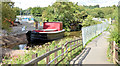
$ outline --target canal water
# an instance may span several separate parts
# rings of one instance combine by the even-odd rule
[[[19,44],[21,45],[17,45],[11,49],[15,50],[17,49],[20,50],[27,50],[24,48],[28,45],[26,44]]]
[[[79,31],[73,31],[71,32],[65,32],[64,34],[64,38],[59,39],[55,40],[56,43],[59,43],[61,39],[63,39],[63,40],[68,38],[79,37],[77,38],[82,38],[82,34],[81,33],[83,32]],[[15,50],[26,50],[25,47],[30,46],[42,45],[49,42],[53,42],[51,41],[40,41],[40,43],[38,44],[30,44],[32,45],[24,44],[17,45],[11,49]]]

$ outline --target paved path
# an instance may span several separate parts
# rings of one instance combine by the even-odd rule
[[[76,60],[78,61],[74,62],[74,64],[79,64],[77,63],[82,64],[113,64],[107,61],[107,49],[109,44],[107,40],[108,36],[110,33],[105,31],[105,33],[104,31],[101,35],[94,39],[89,43],[88,44],[86,47],[85,53],[84,51],[83,55],[79,56],[81,55],[79,55],[70,62],[70,64],[73,64],[73,61],[77,58],[79,57],[80,58]],[[88,47],[90,49],[87,50]]]

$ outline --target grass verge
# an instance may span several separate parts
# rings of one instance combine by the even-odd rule
[[[61,45],[64,44],[69,41],[74,40],[79,38],[76,37],[72,38],[67,38],[63,39],[58,42],[54,41],[44,44],[44,45],[36,46],[33,48],[29,47],[25,47],[30,49],[26,51],[28,52],[24,52],[26,53],[23,55],[21,55],[8,57],[4,57],[2,60],[2,64],[25,64],[25,63],[30,61],[31,59],[32,61],[32,55],[37,53],[38,55],[39,56],[40,56],[47,52],[46,50],[49,49],[47,50],[51,51],[56,48],[55,47],[55,46],[59,47],[63,46]],[[75,56],[74,54],[74,56],[69,53],[68,52],[67,57],[68,55],[67,60],[62,61],[61,64],[66,64],[69,60]],[[39,64],[46,64],[46,58],[41,61],[37,63]],[[83,49],[80,47],[78,48],[73,51],[72,50],[72,54],[76,53],[78,49],[79,50]],[[55,55],[54,53],[50,55],[50,60],[54,59],[55,58],[54,54]],[[60,55],[62,53],[61,50],[57,52],[57,55]],[[59,61],[62,57],[59,57],[57,60]],[[51,63],[54,64],[55,64],[55,62]],[[65,48],[64,51],[66,50]],[[73,42],[72,44],[74,44]]]
[[[94,39],[101,35],[103,33],[101,33],[91,39],[85,44],[84,49],[88,44],[89,43]]]

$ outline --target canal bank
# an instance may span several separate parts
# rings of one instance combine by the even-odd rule
[[[70,34],[61,39],[58,39],[50,42],[46,42],[46,43],[42,45],[41,44],[35,45],[35,43],[33,47],[28,46],[24,48],[29,50],[24,50],[16,49],[12,50],[14,49],[10,50],[12,49],[7,49],[11,51],[7,52],[6,52],[8,56],[5,57],[9,58],[3,62],[5,63],[9,61],[10,61],[11,58],[13,61],[10,62],[14,64],[16,62],[16,63],[20,63],[20,61],[16,61],[13,59],[15,59],[17,55],[17,59],[21,59],[21,60],[22,62],[21,63],[23,64],[31,60],[32,57],[31,56],[36,53],[38,53],[38,56],[40,56],[45,53],[48,51],[46,50],[51,51],[54,49],[55,49],[56,45],[58,47],[60,47],[67,42],[78,39],[78,38],[80,38],[81,31],[78,31],[74,32],[67,32],[70,33]],[[75,35],[72,33],[76,33],[76,36],[72,36]],[[79,35],[79,37],[77,36]],[[22,59],[20,58],[24,58]],[[43,61],[42,63],[44,63]],[[54,59],[54,56],[53,57]],[[23,60],[25,61],[22,61]]]
[[[28,46],[27,42],[25,43],[14,44],[12,45],[13,44],[9,45],[3,46],[3,50],[2,53],[6,56],[10,56],[8,55],[13,56],[24,54],[25,54],[26,51],[31,50],[35,50],[39,47],[41,47],[41,50],[43,48],[44,50],[45,47],[49,47],[49,46],[53,48],[50,50],[54,49],[53,46],[54,48],[54,44],[55,46],[63,44],[71,40],[78,39],[76,38],[81,38],[81,31],[73,31],[71,32],[65,32],[65,34],[64,38],[59,39],[52,41],[40,41],[40,43],[34,44],[29,44]],[[18,52],[20,53],[15,53]]]
[[[17,45],[16,45],[13,47],[11,48],[15,50],[16,48],[16,50],[23,49],[25,49],[23,48],[27,46],[31,46],[31,47],[43,45],[47,43],[52,43],[54,41],[55,43],[59,43],[62,39],[63,40],[70,38],[76,38],[74,37],[78,38],[82,38],[81,33],[81,31],[74,31],[70,32],[66,32],[64,33],[64,37],[60,39],[55,40],[51,41],[40,41],[36,43],[31,44],[27,44],[27,42],[25,43],[21,43]],[[20,47],[21,47],[21,48],[20,49]]]

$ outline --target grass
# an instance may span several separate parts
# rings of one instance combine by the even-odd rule
[[[110,43],[107,50],[107,57],[109,62],[112,62],[112,56],[113,56],[111,51],[112,51],[111,47],[111,43]]]
[[[88,41],[87,42],[84,47],[85,48],[88,44],[89,43],[94,39],[101,35],[103,33],[101,33],[99,34]]]

